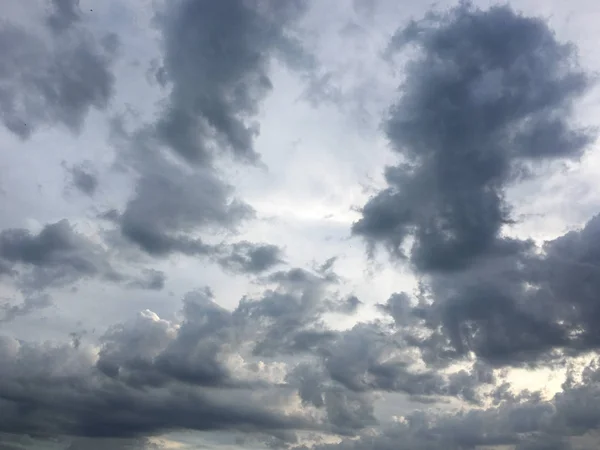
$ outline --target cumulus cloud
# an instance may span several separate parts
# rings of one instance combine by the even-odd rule
[[[519,244],[502,237],[502,227],[511,221],[510,209],[505,200],[505,190],[524,168],[543,161],[578,158],[592,138],[591,133],[572,123],[573,103],[591,86],[591,79],[578,67],[575,49],[571,45],[559,43],[546,21],[521,15],[505,5],[482,10],[465,2],[446,13],[430,16],[398,30],[389,46],[391,54],[409,44],[417,48],[418,56],[408,64],[399,100],[392,106],[384,125],[392,148],[402,156],[402,163],[386,168],[385,177],[388,187],[369,200],[362,210],[362,217],[353,226],[354,234],[364,237],[372,249],[381,243],[394,257],[408,256],[418,271],[451,271],[469,266],[482,255],[508,253],[519,250]],[[404,248],[407,244],[411,247],[406,256]]]
[[[310,423],[301,417],[283,414],[252,400],[250,393],[239,390],[215,393],[208,390],[199,390],[185,384],[176,383],[164,388],[148,386],[145,390],[115,380],[96,369],[93,352],[88,349],[75,350],[71,347],[47,347],[25,344],[9,339],[2,339],[3,362],[0,372],[1,423],[0,428],[3,432],[39,435],[111,438],[124,438],[150,435],[176,429],[216,430],[225,428],[263,431],[310,427]],[[29,408],[30,414],[22,414],[23,408]],[[119,404],[118,412],[114,409],[113,404]]]
[[[572,231],[544,244],[542,254],[528,254],[504,258],[495,258],[458,276],[438,277],[432,282],[432,294],[437,300],[429,311],[429,323],[433,327],[443,324],[441,329],[449,339],[450,346],[462,355],[470,351],[497,364],[524,364],[556,360],[560,361],[563,350],[566,354],[581,353],[598,347],[596,328],[598,313],[594,300],[599,292],[596,280],[600,264],[597,241],[600,221],[596,215],[582,229]]]
[[[387,188],[368,201],[362,211],[362,218],[353,225],[353,232],[365,238],[372,249],[381,243],[395,257],[407,259],[422,278],[422,296],[396,294],[382,307],[393,319],[405,341],[419,350],[425,362],[438,368],[473,355],[495,366],[558,363],[567,354],[586,352],[598,344],[591,329],[597,314],[587,299],[595,297],[593,276],[598,267],[595,258],[597,218],[592,219],[582,230],[571,232],[538,248],[533,241],[505,237],[502,226],[512,221],[505,189],[525,173],[535,175],[538,162],[579,158],[594,135],[576,125],[573,118],[574,102],[591,87],[591,79],[578,67],[574,46],[558,42],[547,22],[518,14],[507,5],[481,10],[466,2],[442,14],[433,13],[397,31],[390,45],[390,52],[412,43],[417,49],[416,59],[409,63],[401,96],[384,123],[392,146],[403,158],[401,165],[386,168]]]
[[[210,288],[193,292],[185,296],[179,320],[167,320],[150,311],[144,311],[133,320],[111,326],[101,337],[96,348],[80,341],[77,345],[25,343],[8,337],[0,338],[0,356],[3,362],[0,372],[0,432],[52,436],[56,438],[142,438],[174,430],[235,430],[273,436],[280,441],[289,439],[285,431],[311,430],[351,435],[378,422],[374,415],[375,393],[392,390],[417,395],[463,395],[456,386],[475,387],[469,376],[461,373],[448,378],[430,373],[419,373],[410,367],[408,358],[383,329],[376,324],[359,326],[344,332],[329,331],[322,322],[322,315],[328,311],[315,300],[319,294],[324,305],[329,304],[322,279],[307,273],[299,283],[298,277],[289,285],[290,272],[279,274],[283,284],[275,289],[267,288],[259,300],[243,299],[232,312],[217,305]],[[296,398],[313,409],[306,411],[291,408]],[[306,340],[312,331],[319,339]],[[25,407],[32,413],[21,414]]]
[[[581,382],[565,387],[564,391],[548,400],[534,398],[521,401],[506,401],[495,407],[484,408],[461,412],[435,413],[413,412],[400,417],[396,423],[382,427],[381,433],[373,436],[366,433],[358,440],[345,440],[339,444],[317,446],[321,449],[352,449],[356,450],[370,448],[436,449],[440,448],[455,449],[500,448],[504,446],[521,450],[550,449],[566,450],[574,448],[591,449],[598,445],[598,438],[594,434],[598,421],[598,410],[593,405],[598,394],[597,368],[594,362],[586,371],[587,375]]]

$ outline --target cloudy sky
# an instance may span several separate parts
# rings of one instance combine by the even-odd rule
[[[0,450],[208,449],[425,450],[591,450],[600,447],[600,231],[599,72],[597,48],[600,7],[594,0],[514,0],[508,3],[398,0],[0,0]]]

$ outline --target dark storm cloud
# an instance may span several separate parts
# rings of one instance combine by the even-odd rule
[[[169,3],[159,18],[164,40],[164,65],[160,72],[171,87],[168,105],[157,125],[158,134],[167,145],[189,162],[205,164],[211,160],[214,153],[227,150],[244,160],[255,161],[259,158],[252,143],[259,130],[255,119],[262,101],[272,88],[269,72],[272,56],[279,56],[288,62],[297,55],[302,56],[302,51],[288,32],[288,28],[304,11],[304,0],[287,0],[273,3],[257,1],[230,0],[215,2],[182,0]]]
[[[70,184],[82,193],[89,196],[93,196],[98,188],[99,183],[97,175],[89,168],[85,165],[81,164],[67,169],[70,176]]]
[[[316,430],[327,426],[305,417],[286,413],[278,406],[292,391],[277,386],[254,370],[248,379],[238,370],[234,371],[228,362],[230,355],[254,337],[255,328],[245,326],[244,321],[257,319],[243,316],[221,308],[213,300],[209,289],[187,295],[184,301],[181,322],[171,322],[161,319],[150,311],[144,311],[136,320],[113,326],[101,337],[99,352],[85,346],[28,344],[9,338],[0,337],[0,416],[0,432],[26,434],[52,439],[69,437],[94,438],[142,438],[171,431],[186,430],[235,430],[284,437],[283,430]],[[280,400],[274,402],[260,400],[274,395]],[[337,403],[346,401],[340,392]]]
[[[321,317],[339,305],[329,281],[313,273],[292,269],[272,278],[280,280],[275,288],[267,288],[258,300],[243,299],[235,310],[229,311],[217,305],[209,288],[185,296],[179,321],[167,321],[146,310],[137,319],[111,327],[100,339],[98,351],[83,345],[36,345],[0,337],[0,432],[36,435],[54,439],[67,436],[86,438],[141,438],[177,430],[232,430],[285,437],[285,430],[324,430],[348,436],[375,424],[374,403],[377,391],[405,392],[414,396],[455,396],[474,403],[479,402],[478,389],[481,384],[491,382],[493,375],[482,364],[447,377],[414,367],[416,354],[378,324],[364,324],[342,332],[328,330]],[[322,412],[322,420],[283,412],[283,408],[296,392],[305,404]],[[285,383],[275,382],[259,366],[269,361],[288,363],[290,368]],[[304,340],[310,333],[319,336],[308,346]],[[239,357],[244,357],[245,364],[240,366]]]
[[[184,300],[183,321],[177,330],[168,322],[159,320],[151,313],[147,312],[132,324],[120,325],[111,329],[102,339],[104,347],[100,354],[97,366],[106,375],[123,381],[132,386],[159,386],[175,380],[193,385],[210,386],[242,385],[226,367],[222,359],[226,351],[225,347],[234,342],[233,321],[230,312],[218,306],[213,300],[210,291],[202,292],[187,295]]]
[[[600,284],[597,280],[600,273],[600,216],[595,216],[579,230],[575,230],[545,243],[539,253],[530,242],[530,251],[483,259],[475,266],[461,272],[437,275],[429,279],[425,298],[418,301],[405,294],[394,294],[382,308],[392,316],[398,329],[409,344],[419,348],[425,361],[432,365],[447,365],[471,352],[477,357],[497,366],[510,365],[532,365],[561,363],[567,357],[595,350],[600,346],[600,335],[597,330],[600,322],[600,312],[596,300],[600,295]]]
[[[239,273],[258,274],[266,271],[284,262],[282,258],[283,254],[282,250],[275,245],[265,244],[256,244],[244,241],[232,245],[230,249],[230,253],[220,259],[219,262],[225,269]]]
[[[65,347],[38,346],[20,343],[9,338],[3,338],[0,342],[3,363],[0,372],[0,431],[53,438],[64,436],[106,438],[124,438],[143,437],[176,430],[242,430],[268,433],[272,430],[299,429],[315,427],[309,421],[297,416],[284,414],[274,408],[264,408],[255,400],[250,392],[221,390],[217,393],[173,382],[168,387],[139,389],[106,376],[95,369],[93,352]]]
[[[48,24],[53,31],[65,31],[50,37],[38,36],[6,21],[0,24],[0,52],[3,56],[0,61],[0,119],[6,128],[21,138],[26,140],[39,126],[61,124],[73,132],[79,132],[88,113],[92,108],[102,110],[106,108],[113,92],[114,78],[110,69],[113,55],[88,32],[73,26],[77,19],[76,1],[56,0]]]
[[[404,256],[403,246],[414,239],[409,255],[414,266],[424,272],[457,270],[468,266],[480,256],[492,253],[503,254],[518,250],[519,244],[501,237],[501,227],[510,221],[510,209],[503,198],[505,189],[523,168],[542,161],[579,157],[593,136],[571,124],[573,104],[589,87],[592,81],[578,68],[574,46],[559,43],[545,21],[516,14],[509,6],[497,6],[482,11],[465,2],[443,15],[430,14],[425,20],[414,22],[397,32],[390,46],[390,53],[410,44],[418,49],[418,57],[408,64],[400,98],[391,109],[384,125],[392,147],[404,158],[402,163],[386,169],[385,176],[388,187],[369,200],[362,210],[362,218],[353,225],[353,234],[364,237],[371,249],[381,243],[395,258]]]

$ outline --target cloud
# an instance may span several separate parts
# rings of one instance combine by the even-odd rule
[[[286,430],[317,429],[323,426],[308,417],[292,412],[288,414],[282,410],[290,396],[282,389],[277,402],[261,400],[262,396],[276,394],[278,388],[265,372],[248,362],[240,366],[240,357],[234,357],[251,336],[243,335],[245,327],[235,323],[241,318],[214,303],[210,289],[186,295],[180,321],[167,321],[146,310],[136,320],[113,326],[101,337],[98,350],[80,342],[78,346],[28,343],[5,337],[0,338],[0,352],[3,362],[0,372],[0,431],[57,437],[108,438],[142,438],[174,430],[235,430],[280,436],[279,432]],[[29,414],[22,415],[23,408],[28,408]]]
[[[86,116],[91,109],[105,110],[113,94],[114,77],[111,71],[113,56],[111,49],[104,46],[89,32],[76,26],[78,15],[75,1],[52,1],[54,7],[47,23],[54,33],[48,37],[31,32],[7,21],[0,24],[0,52],[4,55],[0,64],[0,119],[6,128],[22,139],[27,139],[41,126],[59,124],[76,133],[81,130]]]
[[[216,3],[185,0],[171,3],[159,14],[165,52],[161,72],[171,88],[168,105],[156,126],[159,137],[184,159],[192,163],[207,164],[215,153],[230,152],[243,160],[256,162],[259,158],[253,143],[259,129],[255,120],[261,103],[272,88],[269,72],[272,57],[279,55],[286,61],[301,52],[296,41],[288,33],[290,25],[305,11],[304,0],[288,0],[272,4],[256,1],[229,0]]]
[[[144,269],[140,278],[132,280],[128,285],[133,288],[137,288],[147,290],[152,290],[159,291],[163,289],[167,278],[165,273],[161,271],[153,269]]]
[[[505,446],[521,450],[552,449],[565,450],[573,448],[591,449],[597,447],[598,439],[594,432],[598,424],[599,416],[595,400],[598,394],[598,370],[595,362],[583,370],[586,374],[581,382],[566,386],[562,392],[547,400],[533,398],[520,401],[505,401],[494,407],[479,408],[466,411],[433,411],[427,412],[417,411],[408,413],[397,420],[381,427],[380,432],[376,434],[364,433],[360,439],[344,440],[338,444],[316,446],[319,450],[349,449],[357,450],[370,448],[387,449],[397,448],[433,450],[441,448],[457,450],[461,449],[498,448]]]
[[[16,279],[19,288],[25,293],[35,293],[46,289],[67,286],[86,278],[99,278],[105,281],[117,283],[128,282],[131,287],[156,290],[162,287],[161,274],[156,271],[146,271],[141,275],[118,271],[114,266],[113,258],[110,252],[75,229],[67,219],[45,225],[37,234],[22,228],[0,230],[0,263],[8,275]]]
[[[159,319],[154,313],[144,312],[135,323],[117,326],[110,330],[102,339],[104,345],[97,364],[99,369],[108,376],[122,380],[133,387],[166,385],[170,380],[177,380],[195,385],[206,386],[219,386],[234,385],[234,374],[230,373],[221,359],[223,347],[233,342],[231,318],[231,313],[221,308],[213,302],[210,292],[188,295],[184,301],[184,320],[178,328],[166,321]]]
[[[105,259],[102,249],[74,230],[66,219],[55,223],[47,225],[36,235],[25,229],[8,229],[0,231],[0,256],[6,265],[14,266],[19,265],[32,269],[29,279],[29,286],[33,289],[41,289],[50,285],[71,283],[80,278],[94,276],[102,273],[109,278],[118,278]]]
[[[351,232],[365,240],[370,251],[382,246],[397,263],[405,260],[420,284],[412,294],[403,273],[374,274],[366,282],[352,249],[341,250],[336,238],[345,218],[312,212],[259,227],[246,227],[262,210],[266,184],[253,185],[255,175],[229,178],[231,161],[250,169],[275,155],[278,130],[258,141],[261,111],[274,87],[277,64],[292,70],[278,73],[286,88],[301,92],[315,64],[304,48],[320,44],[298,34],[306,17],[311,31],[332,23],[309,13],[305,1],[225,0],[221,2],[178,0],[161,3],[151,30],[129,26],[145,16],[133,5],[111,2],[95,15],[93,29],[125,24],[126,62],[116,71],[136,99],[146,88],[163,97],[149,109],[142,110],[130,130],[122,115],[111,120],[110,151],[89,162],[78,153],[47,177],[52,183],[67,174],[69,186],[90,197],[83,203],[93,211],[76,211],[80,204],[49,205],[52,218],[20,209],[10,223],[43,223],[38,231],[19,225],[0,230],[1,289],[0,321],[7,336],[0,336],[0,448],[143,449],[229,445],[333,449],[503,449],[520,450],[598,448],[600,361],[587,362],[599,346],[600,215],[572,231],[541,244],[504,234],[513,219],[506,192],[523,179],[581,156],[594,135],[574,122],[575,103],[593,84],[578,66],[574,46],[560,44],[546,22],[516,13],[508,5],[482,10],[467,3],[402,27],[392,38],[386,58],[410,45],[412,53],[397,100],[384,119],[384,132],[399,161],[385,170],[386,187],[365,204]],[[85,29],[91,25],[75,0],[53,0],[39,30],[0,24],[0,51],[5,44],[7,59],[0,63],[0,113],[4,125],[24,141],[36,130],[55,124],[77,133],[91,110],[106,110],[113,93],[112,61],[115,48]],[[514,373],[543,366],[568,370],[560,392],[520,390],[509,382]],[[375,46],[387,5],[356,1],[348,7],[368,17],[363,34],[352,37]],[[133,86],[154,54],[141,44],[157,31],[162,54],[154,68],[159,86]],[[309,146],[334,143],[336,135],[310,120],[316,134],[302,125]],[[286,236],[327,241],[327,261],[323,249],[294,251]],[[78,306],[66,312],[60,296],[92,279],[92,286],[77,293]],[[332,65],[353,77],[360,58],[341,55]],[[369,85],[374,68],[365,67],[357,85]],[[39,320],[37,312],[52,306],[54,313]],[[217,273],[201,269],[206,260],[216,265]],[[302,109],[293,122],[301,124],[309,110]],[[400,291],[376,298],[392,285]],[[98,142],[97,129],[83,142]],[[95,317],[76,317],[80,311],[92,311]],[[171,307],[176,298],[182,299],[179,311]],[[261,242],[271,232],[277,242]],[[208,279],[215,289],[201,288]],[[30,127],[18,125],[26,117]]]
[[[323,323],[323,314],[339,309],[339,301],[330,290],[336,280],[298,268],[292,268],[270,274],[265,281],[276,285],[264,291],[259,298],[243,297],[234,313],[239,316],[249,318],[257,329],[255,340],[254,353],[258,355],[280,355],[289,352],[308,352],[315,349],[322,341],[330,339],[334,335]]]
[[[574,124],[574,104],[592,85],[592,79],[578,67],[575,48],[569,44],[560,44],[545,21],[520,15],[506,5],[481,10],[465,2],[445,13],[431,13],[399,30],[390,43],[390,54],[411,43],[418,56],[408,64],[401,95],[385,120],[385,129],[393,149],[401,155],[401,162],[385,171],[388,186],[365,204],[361,217],[353,226],[353,233],[366,239],[371,251],[382,244],[393,257],[407,260],[421,279],[421,295],[394,294],[381,309],[393,317],[399,336],[416,349],[429,367],[445,367],[472,357],[494,366],[530,366],[561,363],[567,355],[580,354],[595,349],[599,343],[593,331],[598,315],[592,301],[598,289],[592,280],[600,266],[595,254],[598,221],[595,217],[583,227],[538,247],[534,241],[505,237],[503,227],[512,222],[510,205],[505,200],[506,189],[524,176],[532,176],[545,163],[578,159],[594,137],[593,133]]]
[[[305,11],[304,1],[288,0],[272,5],[256,1],[229,0],[217,3],[183,0],[167,3],[158,11],[156,20],[162,39],[162,66],[156,69],[167,94],[156,121],[130,133],[115,122],[114,134],[120,138],[120,162],[137,175],[135,192],[117,221],[122,236],[152,256],[167,256],[173,253],[208,256],[212,254],[225,269],[236,272],[259,273],[276,264],[281,259],[276,248],[268,245],[248,247],[255,244],[237,243],[226,250],[207,244],[199,237],[199,233],[235,232],[241,223],[255,216],[252,207],[234,196],[233,189],[215,167],[215,160],[233,154],[239,161],[257,163],[260,157],[254,147],[254,139],[258,132],[257,118],[261,104],[272,87],[269,75],[272,59],[276,57],[290,65],[304,54],[292,32],[294,24]],[[174,159],[162,150],[166,147],[179,158]]]
[[[234,272],[254,274],[258,274],[266,271],[284,262],[282,258],[282,250],[275,245],[269,244],[255,244],[247,241],[243,241],[231,245],[230,253],[220,259],[220,264],[226,269]]]
[[[474,368],[478,375],[461,372],[447,378],[431,373],[418,373],[409,364],[409,356],[379,325],[361,325],[347,331],[336,332],[327,329],[319,318],[329,309],[317,305],[314,298],[324,280],[306,273],[302,282],[288,272],[276,277],[284,280],[278,292],[267,288],[259,301],[244,300],[232,311],[219,307],[209,288],[186,294],[178,320],[165,320],[147,309],[132,320],[114,325],[103,334],[95,347],[79,339],[72,344],[30,343],[7,337],[0,337],[0,406],[0,432],[26,434],[53,439],[81,438],[122,439],[142,439],[177,430],[228,430],[270,436],[284,441],[293,437],[289,432],[318,431],[350,435],[376,424],[373,405],[378,391],[397,391],[417,395],[441,394],[470,399],[481,382],[490,382],[484,367]],[[313,330],[330,335],[313,341],[311,346],[299,346],[297,341]],[[302,410],[293,407],[296,396],[310,409]]]
[[[203,243],[200,238],[189,237],[190,233],[208,229],[225,229],[234,230],[242,220],[252,217],[253,211],[247,204],[232,198],[232,187],[223,182],[213,171],[206,169],[197,169],[192,173],[186,173],[185,169],[176,166],[165,161],[158,170],[145,173],[139,179],[134,195],[127,204],[125,209],[118,221],[123,236],[134,243],[149,254],[164,255],[174,252],[180,252],[186,254],[206,254],[213,250],[211,246]]]
[[[53,9],[52,13],[48,18],[48,24],[53,31],[57,32],[61,32],[69,28],[79,21],[81,12],[79,4],[79,0],[52,0],[51,2]]]
[[[566,357],[593,351],[600,343],[596,331],[599,315],[595,300],[600,294],[600,285],[595,281],[600,270],[600,250],[597,243],[600,232],[600,217],[595,216],[579,230],[574,230],[547,242],[539,250],[530,243],[529,250],[511,255],[488,257],[469,269],[429,278],[423,298],[419,301],[406,294],[394,294],[382,308],[393,318],[398,330],[410,344],[419,348],[424,359],[431,365],[446,364],[471,354],[496,366],[510,365],[514,366],[562,363]]]
[[[70,184],[82,193],[90,197],[94,195],[98,187],[99,183],[97,175],[87,165],[81,164],[67,169],[70,176]]]
[[[24,316],[38,310],[44,309],[52,305],[52,301],[49,295],[45,294],[39,295],[33,295],[27,296],[21,304],[15,305],[7,303],[0,305],[0,311],[4,314],[0,319],[0,323],[5,322],[9,322],[20,316]]]
[[[244,391],[221,391],[217,394],[208,390],[199,390],[183,384],[172,384],[164,388],[152,388],[140,389],[129,386],[106,376],[94,368],[94,357],[89,350],[75,350],[71,347],[41,347],[19,343],[6,337],[2,342],[3,364],[0,370],[0,402],[3,406],[0,410],[0,428],[3,432],[62,437],[60,436],[107,438],[126,438],[141,437],[177,429],[215,430],[230,429],[264,432],[312,426],[307,420],[263,407]],[[23,414],[23,408],[27,408],[31,413]]]
[[[507,6],[496,6],[482,11],[466,2],[443,14],[429,14],[425,20],[412,22],[396,33],[390,44],[391,54],[410,44],[418,50],[418,56],[408,64],[398,100],[391,109],[384,125],[391,146],[403,158],[401,163],[385,170],[387,187],[368,201],[362,209],[362,216],[353,226],[353,233],[364,238],[372,250],[381,243],[395,259],[408,256],[415,269],[422,272],[459,270],[473,264],[479,257],[492,253],[500,254],[519,250],[517,243],[502,237],[502,226],[511,222],[510,208],[505,199],[505,189],[526,169],[542,162],[579,158],[593,137],[588,131],[572,124],[573,103],[591,86],[591,79],[578,66],[574,47],[557,41],[553,32],[543,20],[520,15]],[[411,246],[406,256],[405,246]]]

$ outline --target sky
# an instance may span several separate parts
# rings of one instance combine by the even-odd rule
[[[597,45],[600,5],[591,0],[441,1],[430,3],[413,0],[29,0],[0,0],[0,401],[0,450],[314,449],[319,450],[591,450],[600,447],[600,207],[598,132],[600,118]]]

